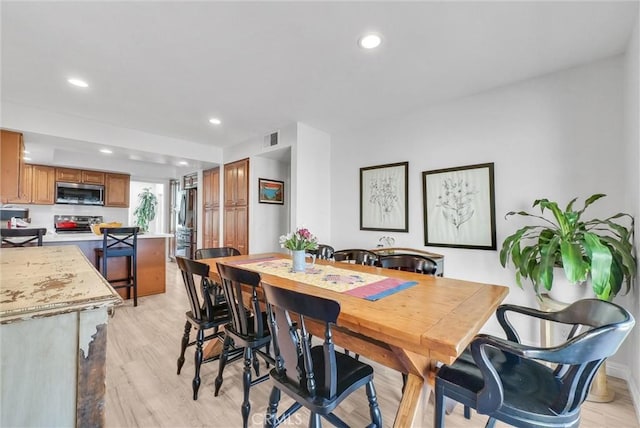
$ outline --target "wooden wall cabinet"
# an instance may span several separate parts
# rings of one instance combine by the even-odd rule
[[[98,171],[88,171],[82,170],[81,181],[86,184],[105,185],[105,173]]]
[[[224,170],[225,177],[224,188],[224,245],[233,247],[239,250],[241,254],[248,254],[249,250],[248,243],[248,218],[249,206],[248,202],[249,162],[248,158],[240,161],[235,162],[225,165]]]
[[[219,247],[219,230],[220,208],[220,168],[214,168],[203,172],[203,242],[204,248]]]
[[[78,169],[66,168],[56,168],[55,172],[56,176],[55,180],[61,182],[76,183],[80,183],[82,178],[82,171]]]
[[[69,168],[55,168],[55,181],[61,182],[105,185],[105,173],[98,171],[92,171]]]
[[[21,180],[24,175],[24,162],[23,158],[24,146],[22,134],[13,131],[1,130],[0,137],[0,203],[7,203],[13,200],[20,200],[22,195]]]
[[[198,184],[198,182],[197,173],[194,173],[186,175],[183,178],[183,189],[196,188]]]
[[[31,204],[37,204],[50,205],[54,204],[55,176],[55,168],[49,166],[37,165],[32,165]]]
[[[9,203],[50,205],[54,205],[55,179],[55,168],[49,166],[24,164],[21,176],[21,188],[19,198],[13,199],[8,201]]]
[[[130,176],[125,174],[121,174],[105,173],[105,207],[114,207],[129,208],[129,202]]]
[[[33,175],[32,173],[33,165],[28,164],[24,164],[21,171],[20,176],[20,183],[21,183],[18,197],[14,199],[8,199],[7,203],[23,204],[27,204],[31,203],[32,193],[32,179]]]

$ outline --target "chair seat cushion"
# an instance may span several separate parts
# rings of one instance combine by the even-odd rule
[[[518,411],[531,412],[551,416],[555,414],[550,408],[560,392],[561,385],[559,381],[554,375],[552,369],[535,361],[510,357],[508,360],[504,353],[494,348],[487,349],[490,360],[498,373],[504,388],[504,406]],[[452,365],[442,367],[439,371],[437,377],[474,393],[480,392],[484,385],[482,374],[474,362],[471,352],[468,348]]]

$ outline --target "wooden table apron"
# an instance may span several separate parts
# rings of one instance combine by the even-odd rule
[[[261,273],[262,282],[275,286],[340,301],[341,311],[334,333],[335,343],[343,347],[388,367],[407,374],[407,382],[394,423],[394,427],[406,427],[421,423],[418,407],[425,404],[433,384],[436,362],[452,363],[493,313],[508,293],[508,287],[445,278],[373,267],[317,260],[316,264],[333,264],[345,269],[414,281],[419,284],[376,301],[371,301],[269,274]],[[269,257],[287,258],[285,254],[272,253],[199,260],[210,265],[212,279],[219,281],[216,263],[232,265],[236,262]],[[324,330],[321,323],[309,322],[309,331],[316,336],[322,337]]]

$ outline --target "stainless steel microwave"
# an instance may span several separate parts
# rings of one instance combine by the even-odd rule
[[[104,185],[96,185],[73,183],[57,182],[56,187],[55,204],[62,204],[89,205],[96,205],[100,206],[104,205]]]

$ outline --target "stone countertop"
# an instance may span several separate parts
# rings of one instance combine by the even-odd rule
[[[21,320],[54,315],[67,312],[87,310],[99,307],[112,306],[122,303],[122,299],[86,258],[76,245],[28,247],[20,248],[3,248],[0,252],[0,324]]]
[[[83,241],[102,241],[103,237],[102,235],[97,235],[91,232],[79,232],[77,233],[47,233],[43,238],[44,243],[66,242]],[[174,235],[166,233],[162,233],[158,234],[154,233],[143,233],[138,235],[138,239],[165,238],[173,237]]]

